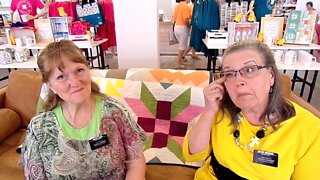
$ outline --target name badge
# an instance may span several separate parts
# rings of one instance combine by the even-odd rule
[[[257,150],[254,150],[253,161],[254,163],[270,166],[274,167],[278,167],[278,154],[276,153],[269,152]]]
[[[91,150],[94,150],[107,145],[109,144],[109,142],[108,138],[106,134],[102,135],[99,137],[94,138],[89,140],[89,145],[90,143]]]

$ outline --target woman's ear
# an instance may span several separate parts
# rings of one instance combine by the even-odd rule
[[[271,82],[270,86],[273,86],[275,82],[275,73],[273,69],[271,69],[270,74],[270,84]]]
[[[47,82],[46,84],[49,89],[51,89],[54,94],[57,94],[53,87],[51,86],[50,82]]]

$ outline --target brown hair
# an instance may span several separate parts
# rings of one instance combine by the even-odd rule
[[[273,127],[281,122],[286,120],[295,115],[295,111],[293,105],[288,101],[281,95],[281,84],[278,70],[276,66],[273,54],[267,45],[256,40],[246,40],[235,43],[227,48],[223,55],[223,59],[230,54],[240,51],[245,50],[251,50],[257,52],[267,66],[271,67],[275,77],[275,81],[273,86],[271,87],[271,91],[269,94],[269,102],[261,118],[266,117],[269,122]],[[227,109],[231,116],[233,125],[236,125],[237,121],[236,116],[240,111],[240,110],[232,101],[230,97],[226,91],[221,103],[223,109]],[[276,122],[272,121],[271,123],[270,118],[272,116],[278,117]]]
[[[58,42],[53,42],[47,45],[40,53],[38,57],[37,63],[40,71],[42,75],[42,82],[47,83],[53,71],[56,66],[61,72],[65,68],[62,60],[62,56],[66,57],[71,62],[84,64],[88,68],[90,68],[88,62],[83,55],[81,51],[72,41],[66,40],[61,40]],[[57,95],[50,89],[49,89],[46,97],[44,101],[43,110],[46,111],[54,109],[62,99]],[[92,93],[99,94],[104,96],[99,90],[99,86],[91,80],[91,89]]]
[[[310,7],[313,7],[313,2],[310,1],[306,3],[306,5],[310,5]]]

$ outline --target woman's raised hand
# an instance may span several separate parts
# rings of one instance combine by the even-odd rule
[[[223,96],[225,89],[224,84],[225,80],[224,78],[220,78],[211,83],[206,87],[204,88],[203,93],[204,91],[205,105],[205,109],[206,111],[210,111],[215,114],[217,113],[220,107],[220,103],[223,97]]]

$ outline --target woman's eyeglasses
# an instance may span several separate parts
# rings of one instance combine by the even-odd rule
[[[251,66],[246,66],[238,70],[223,71],[220,73],[220,77],[223,78],[225,78],[227,80],[231,80],[235,78],[236,77],[238,72],[240,73],[242,77],[247,78],[254,78],[252,77],[256,76],[257,72],[261,69],[270,67],[270,65],[261,66],[255,65],[249,65]]]

